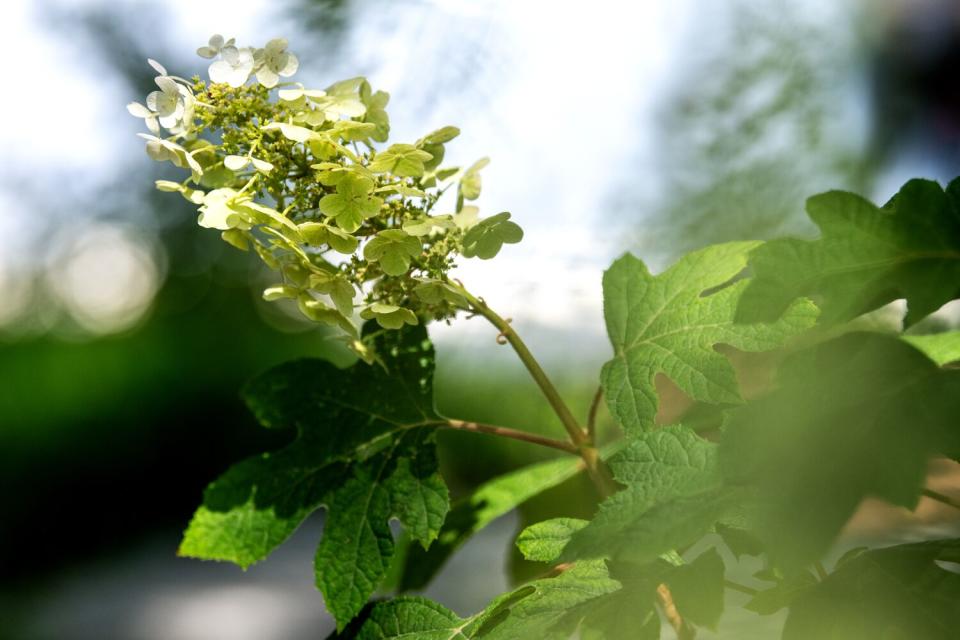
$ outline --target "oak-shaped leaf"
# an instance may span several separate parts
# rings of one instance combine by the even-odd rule
[[[720,343],[745,351],[762,351],[774,349],[814,324],[817,311],[808,301],[797,302],[775,323],[736,324],[734,320],[737,303],[747,283],[742,280],[723,287],[745,268],[748,254],[759,243],[737,242],[711,246],[686,255],[661,274],[653,276],[641,260],[627,254],[615,261],[603,276],[604,314],[608,333],[614,349],[614,357],[603,366],[601,380],[610,411],[629,434],[652,428],[659,404],[654,382],[657,373],[665,375],[694,400],[716,404],[734,404],[742,402],[734,371],[728,360],[714,349]]]
[[[431,640],[466,640],[477,638],[488,640],[517,640],[531,638],[558,640],[569,637],[580,623],[570,612],[584,611],[581,606],[618,590],[621,584],[610,578],[604,561],[583,561],[571,566],[555,577],[536,580],[498,597],[479,613],[463,618],[443,606],[424,598],[404,596],[374,605],[355,637],[360,640],[392,640],[401,638]]]
[[[507,212],[502,212],[493,216],[483,219],[468,229],[463,238],[463,249],[462,254],[466,257],[478,257],[482,259],[490,259],[496,256],[504,244],[512,244],[520,242],[523,237],[523,232],[520,226],[510,220],[511,214]]]
[[[750,263],[755,275],[742,298],[737,318],[744,321],[770,320],[779,316],[797,297],[813,297],[822,310],[821,322],[842,322],[900,298],[906,298],[908,310],[904,322],[908,327],[960,295],[960,180],[952,182],[945,192],[935,181],[911,180],[882,209],[853,193],[834,191],[814,196],[807,201],[807,213],[823,232],[818,240],[778,239],[757,248],[751,256]]]
[[[336,193],[326,195],[320,199],[319,206],[320,211],[335,220],[337,225],[346,232],[351,233],[357,230],[365,219],[376,215],[379,211],[383,202],[381,198],[372,195],[374,184],[372,180],[352,173],[348,173],[336,183]]]
[[[679,558],[671,562],[658,558],[649,563],[608,562],[611,576],[621,583],[621,589],[590,601],[570,613],[571,617],[580,620],[579,636],[587,640],[598,638],[613,640],[636,638],[659,639],[659,619],[655,607],[659,585],[664,584],[669,587],[674,604],[685,622],[715,628],[723,610],[725,566],[716,549],[710,549],[686,564]],[[590,523],[572,518],[555,518],[529,526],[518,536],[517,545],[527,560],[554,563],[559,560],[571,538]]]
[[[366,260],[379,263],[382,270],[388,275],[397,276],[406,273],[410,266],[412,259],[421,255],[422,245],[419,238],[399,229],[388,229],[380,232],[365,245],[363,253]]]
[[[763,539],[773,564],[794,573],[822,556],[863,499],[869,495],[908,509],[915,508],[923,490],[929,458],[939,453],[956,458],[960,455],[960,431],[956,424],[960,409],[960,370],[943,369],[898,337],[856,331],[793,354],[778,371],[778,389],[735,410],[729,418],[720,447],[722,467],[728,482],[753,485],[758,493],[758,508],[753,529]]]
[[[427,549],[413,545],[406,555],[403,570],[398,582],[400,591],[424,589],[451,555],[471,537],[495,520],[511,511],[533,497],[564,482],[583,470],[582,460],[571,455],[534,464],[494,478],[476,488],[473,492],[454,503],[435,542]]]
[[[395,547],[388,520],[398,518],[412,538],[426,546],[437,536],[449,506],[446,487],[438,472],[432,427],[441,421],[433,408],[432,389],[434,354],[423,326],[397,331],[377,332],[372,339],[381,361],[373,366],[360,362],[345,370],[321,360],[301,360],[283,364],[254,379],[244,390],[245,400],[261,424],[267,428],[296,429],[297,436],[286,448],[252,457],[235,465],[206,489],[203,502],[186,529],[179,551],[182,556],[231,561],[245,568],[265,557],[287,539],[310,513],[325,506],[328,515],[315,563],[317,584],[340,628],[360,610],[384,576]],[[363,333],[370,334],[375,326],[368,325]]]
[[[806,590],[792,603],[783,631],[783,640],[806,640],[830,638],[849,640],[871,640],[879,638],[922,638],[926,640],[949,640],[956,637],[960,624],[960,573],[939,563],[960,562],[960,540],[952,539],[900,545],[866,551],[839,566],[825,579]]]
[[[717,458],[717,445],[703,439],[687,427],[671,426],[631,437],[621,451],[610,458],[609,465],[615,479],[626,487],[601,503],[597,513],[590,523],[575,533],[562,553],[565,560],[603,557],[640,564],[652,561],[669,550],[692,543],[706,532],[719,519],[743,502],[745,494],[739,490],[725,487]]]

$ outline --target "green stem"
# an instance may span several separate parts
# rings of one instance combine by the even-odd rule
[[[821,562],[818,561],[814,563],[814,568],[820,581],[825,580],[829,575],[824,566]]]
[[[725,579],[724,582],[725,587],[730,589],[736,591],[749,595],[756,595],[758,592],[758,590],[727,579]]]
[[[615,483],[600,459],[598,452],[590,440],[587,433],[579,424],[553,384],[526,345],[507,320],[498,315],[481,299],[471,294],[461,285],[450,283],[468,302],[471,310],[485,318],[501,332],[498,337],[509,343],[536,383],[566,430],[570,441],[585,462],[588,473],[602,496],[607,497],[615,491]]]
[[[599,385],[594,396],[588,413],[587,426],[587,432],[588,438],[591,444],[596,444],[596,425],[597,415],[603,396],[603,387]]]
[[[511,428],[480,423],[457,420],[449,420],[438,424],[438,426],[457,430],[477,432],[509,438],[556,449],[576,455],[580,453],[578,448],[569,442],[550,438]]]
[[[923,495],[927,497],[959,510],[960,510],[960,502],[944,494],[925,488],[922,492]]]

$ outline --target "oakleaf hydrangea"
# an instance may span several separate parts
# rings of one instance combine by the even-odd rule
[[[157,180],[158,190],[176,192],[198,207],[198,225],[219,231],[229,245],[256,254],[278,279],[264,291],[264,299],[291,302],[310,320],[340,328],[356,351],[367,358],[371,352],[359,339],[359,320],[373,319],[387,330],[431,319],[447,319],[470,305],[448,275],[458,256],[492,258],[504,244],[519,241],[523,231],[504,213],[481,220],[476,207],[463,204],[479,197],[481,160],[465,169],[444,165],[445,146],[459,135],[457,127],[442,127],[412,143],[395,143],[377,148],[389,139],[388,93],[374,90],[364,77],[349,78],[320,89],[282,80],[295,74],[300,64],[283,37],[271,40],[262,48],[236,46],[235,41],[216,34],[196,52],[210,61],[207,80],[195,75],[190,81],[169,74],[163,66],[150,59],[158,89],[126,109],[144,122],[149,132],[143,134],[150,157],[190,171],[183,181]],[[437,211],[442,195],[454,185],[453,210]]]

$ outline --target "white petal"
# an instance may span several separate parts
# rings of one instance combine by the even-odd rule
[[[217,55],[218,51],[210,47],[205,46],[197,48],[196,52],[198,55],[204,58],[211,59]]]
[[[168,76],[160,76],[155,78],[155,82],[165,94],[179,95],[178,84]]]
[[[219,60],[211,64],[208,69],[208,72],[211,82],[218,83],[228,82],[233,71],[232,66],[224,60]]]
[[[252,49],[248,47],[238,49],[238,61],[235,66],[240,65],[244,65],[248,64],[253,65],[255,61],[254,57],[254,53]]]
[[[248,79],[252,70],[252,64],[238,66],[233,68],[228,79],[228,83],[231,86],[236,88],[244,85]]]
[[[268,53],[274,52],[275,53],[279,53],[285,50],[288,46],[288,41],[284,38],[276,38],[271,40],[266,44],[265,48]]]
[[[278,72],[280,76],[288,77],[296,73],[299,66],[298,58],[293,54],[287,54],[287,58],[286,63]]]
[[[145,119],[145,123],[147,127],[155,136],[159,136],[160,132],[160,128],[157,117],[153,116]]]
[[[148,108],[141,104],[136,102],[129,102],[126,107],[128,111],[132,116],[140,118],[147,118],[152,117],[153,113]]]
[[[157,136],[138,132],[136,135],[148,141],[152,141],[159,142],[159,138]]]
[[[256,75],[258,82],[266,88],[273,88],[279,81],[279,76],[272,70],[268,66],[264,65],[257,70]]]
[[[146,152],[150,158],[156,161],[162,161],[165,157],[165,151],[159,144],[157,141],[148,141],[146,145]]]
[[[160,94],[156,100],[156,109],[161,118],[174,116],[177,117],[182,113],[182,104],[178,97],[172,97],[167,94]]]
[[[155,180],[155,186],[159,191],[168,192],[179,192],[183,190],[183,186],[179,183],[167,180]]]
[[[164,140],[162,139],[158,141],[160,145],[172,153],[176,155],[181,153],[186,154],[186,150],[179,145],[169,140]]]
[[[157,102],[159,97],[163,95],[161,91],[154,91],[147,95],[146,102],[147,108],[152,111],[157,112]]]
[[[213,34],[215,35],[211,36],[208,42],[210,48],[218,50],[224,46],[224,39],[222,35],[218,34]]]
[[[247,166],[249,160],[247,157],[235,155],[229,155],[224,158],[224,163],[225,167],[231,170],[236,171],[240,170]]]
[[[148,58],[147,61],[150,66],[159,73],[163,76],[168,75],[166,70],[161,64],[154,60]]]
[[[272,163],[256,158],[252,158],[252,162],[255,168],[259,171],[266,174],[270,173],[273,170],[274,166]]]
[[[305,142],[314,136],[315,132],[307,128],[280,122],[272,122],[262,128],[266,130],[279,129],[284,137],[296,142]]]
[[[305,93],[303,89],[283,89],[278,92],[280,100],[290,102],[300,99]]]
[[[203,171],[202,167],[196,159],[190,153],[186,153],[185,158],[192,171],[198,175],[202,175]]]
[[[222,58],[226,61],[232,65],[236,65],[239,57],[239,52],[237,48],[233,46],[228,47],[223,47],[220,52]]]

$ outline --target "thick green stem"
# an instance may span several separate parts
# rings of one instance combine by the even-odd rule
[[[571,442],[584,460],[588,473],[602,496],[607,497],[615,491],[615,484],[587,433],[580,425],[536,359],[508,321],[489,308],[483,300],[474,296],[461,286],[452,285],[469,302],[470,310],[486,318],[500,333],[498,337],[509,343],[538,386],[565,429]]]

